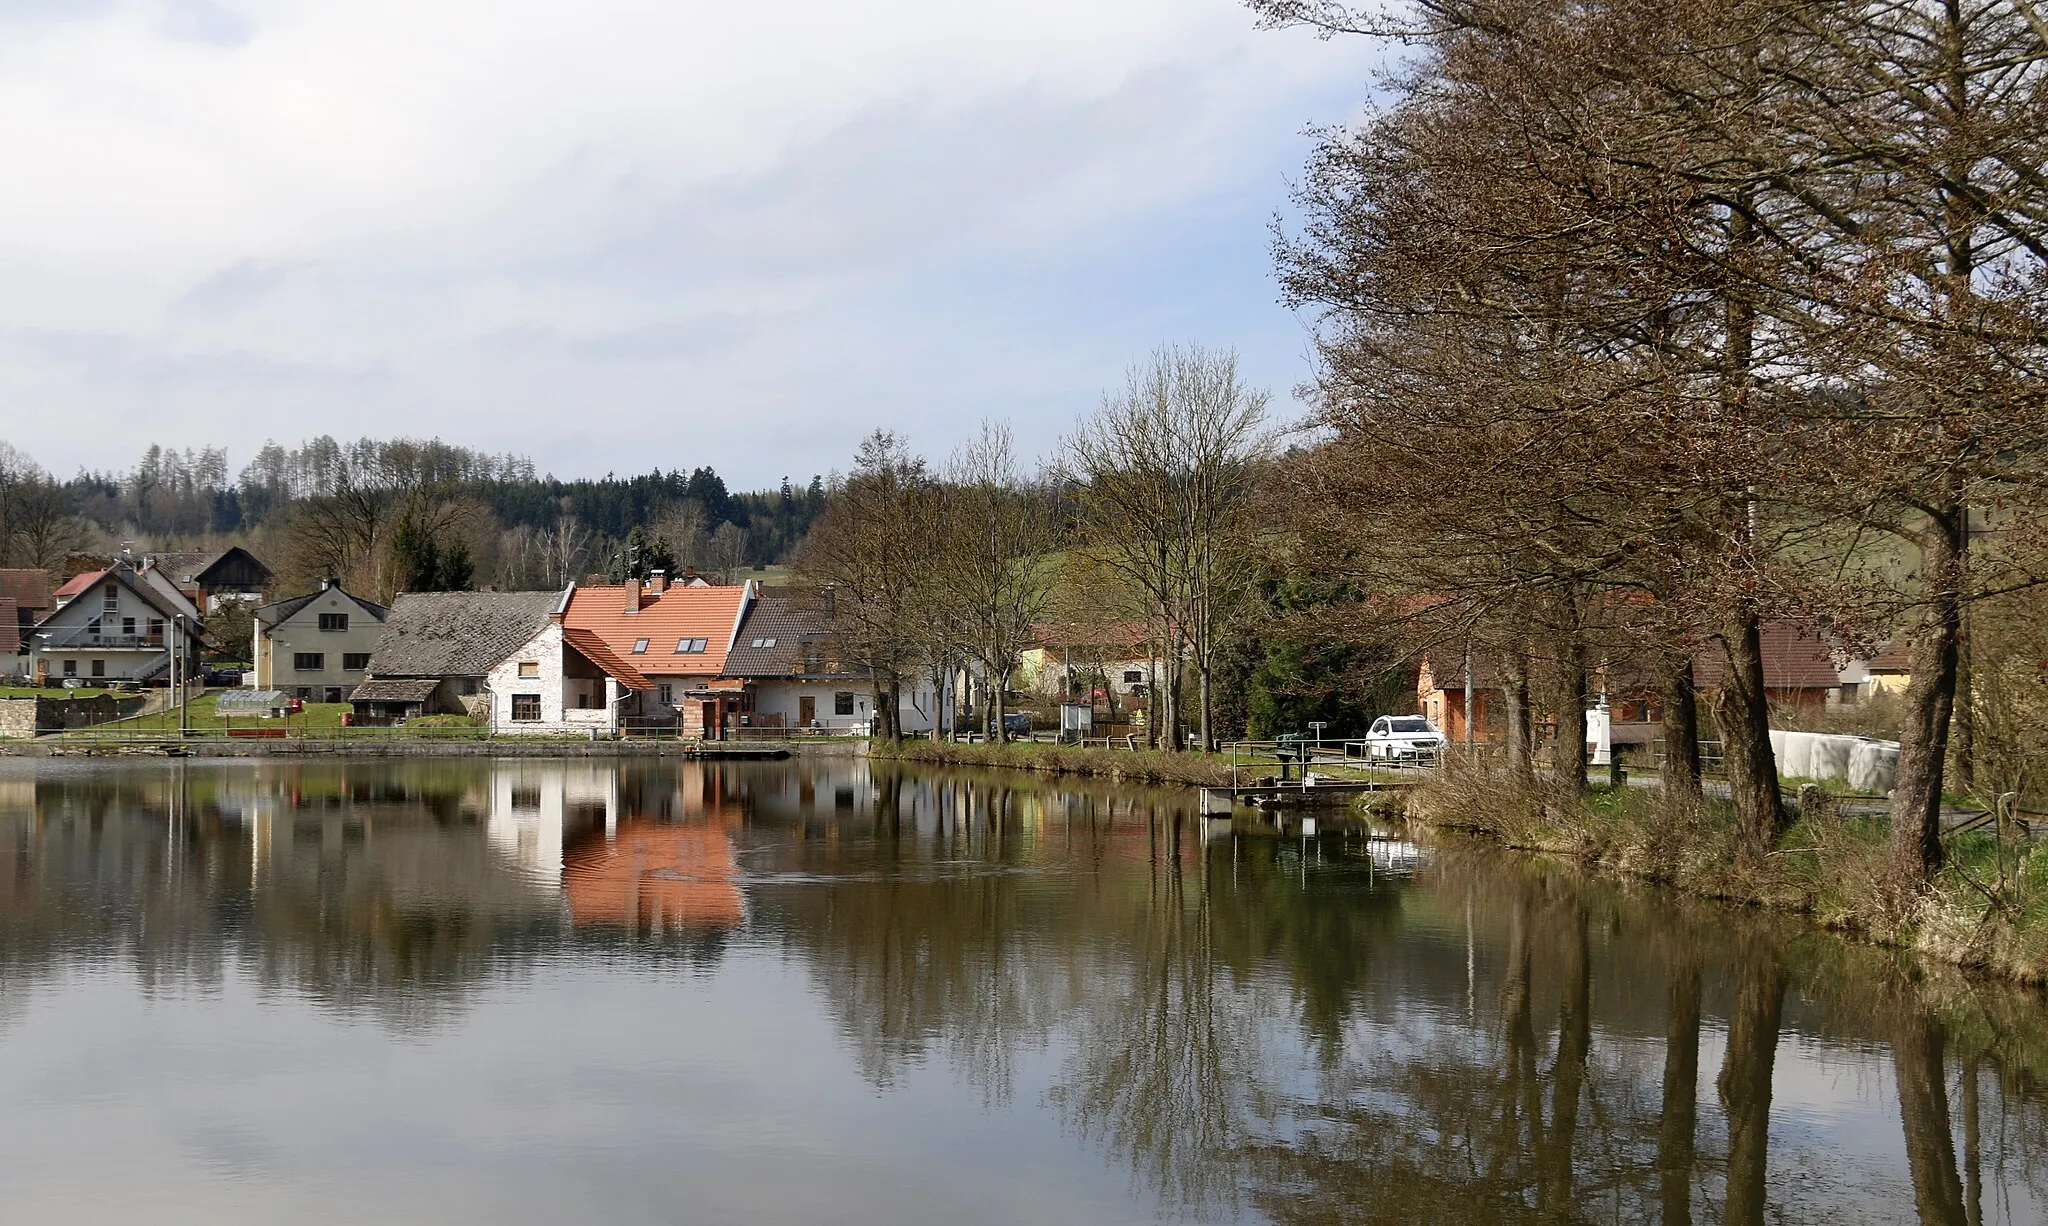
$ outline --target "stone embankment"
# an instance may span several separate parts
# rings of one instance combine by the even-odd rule
[[[25,697],[0,699],[0,739],[23,740],[35,738],[40,731],[86,728],[139,714],[149,699],[144,696],[117,697],[106,694],[83,698]]]

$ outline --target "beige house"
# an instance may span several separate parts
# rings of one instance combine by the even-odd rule
[[[278,689],[304,701],[343,702],[367,677],[370,657],[389,614],[389,608],[351,595],[330,580],[317,592],[256,608],[252,650],[253,667],[244,682],[253,689]]]

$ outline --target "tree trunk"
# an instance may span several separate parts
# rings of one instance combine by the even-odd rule
[[[1591,1043],[1590,1010],[1590,969],[1587,918],[1584,908],[1575,906],[1567,927],[1559,1021],[1558,1048],[1552,1083],[1551,1125],[1546,1140],[1539,1205],[1561,1220],[1569,1220],[1574,1192],[1573,1157],[1580,1100]]]
[[[1212,671],[1206,648],[1197,653],[1199,676],[1199,738],[1203,753],[1214,753],[1216,749],[1212,723]]]
[[[1689,1226],[1691,1219],[1691,1188],[1696,1149],[1698,1057],[1701,1022],[1701,985],[1698,967],[1689,962],[1675,971],[1669,994],[1658,1160],[1663,1226]]]
[[[1732,1226],[1763,1226],[1767,1200],[1766,1175],[1772,1078],[1787,980],[1773,952],[1752,947],[1740,953],[1745,959],[1729,1024],[1725,1062],[1716,1087],[1728,1119],[1729,1148],[1726,1178],[1725,1222]]]
[[[1953,716],[1952,753],[1956,791],[1964,795],[1976,795],[1978,790],[1975,729],[1976,719],[1971,619],[1966,606],[1959,613],[1956,678]],[[1967,566],[1967,550],[1963,562]]]
[[[1519,649],[1504,658],[1501,666],[1502,692],[1506,721],[1506,759],[1509,772],[1515,781],[1526,786],[1533,781],[1531,709],[1527,670],[1527,654]]]
[[[1702,797],[1698,707],[1692,658],[1681,652],[1669,652],[1664,657],[1662,675],[1662,733],[1666,748],[1662,787],[1667,798],[1689,807],[1697,805]]]
[[[1947,745],[1956,694],[1962,570],[1967,549],[1962,508],[1949,505],[1932,514],[1923,537],[1921,574],[1927,591],[1924,611],[1912,634],[1911,677],[1904,700],[1905,709],[1892,811],[1892,861],[1904,881],[1921,882],[1943,863],[1939,821]]]
[[[1921,1222],[1927,1226],[1966,1226],[1963,1192],[1956,1165],[1952,1125],[1947,1103],[1944,1060],[1945,1035],[1939,1022],[1914,1009],[1899,1029],[1892,1044],[1907,1157]]]
[[[1588,682],[1585,646],[1581,635],[1573,631],[1564,645],[1560,666],[1559,705],[1557,734],[1552,748],[1553,770],[1558,783],[1569,797],[1581,797],[1586,789],[1586,742],[1587,724],[1586,709]]]
[[[1773,848],[1788,823],[1781,797],[1774,755],[1769,738],[1769,716],[1762,657],[1760,619],[1748,611],[1731,616],[1722,633],[1725,657],[1723,682],[1715,694],[1715,712],[1723,743],[1724,757],[1738,824],[1738,852],[1750,863],[1760,862]]]

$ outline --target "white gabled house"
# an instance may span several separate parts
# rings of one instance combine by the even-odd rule
[[[199,614],[195,604],[151,567],[120,560],[103,571],[79,575],[59,589],[60,605],[29,632],[30,669],[38,684],[59,684],[76,678],[80,684],[104,683],[169,684],[174,651],[182,658],[186,676],[196,671],[200,653]]]

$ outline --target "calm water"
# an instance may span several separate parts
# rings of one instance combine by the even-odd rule
[[[1180,794],[891,770],[851,760],[735,767],[535,763],[116,765],[4,760],[0,772],[0,1198],[7,1222],[957,1223],[1650,1221],[2040,1223],[2048,1199],[2048,1009],[2039,998],[1938,975],[1916,982],[1891,958],[1746,915],[1615,888],[1478,849],[1363,838],[1204,838]]]

